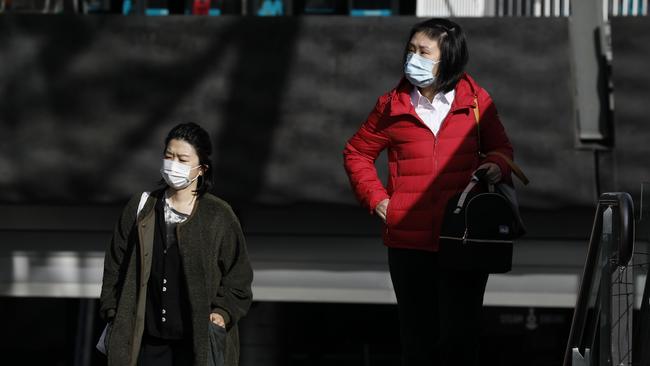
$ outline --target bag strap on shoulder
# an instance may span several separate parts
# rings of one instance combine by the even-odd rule
[[[138,215],[139,216],[147,201],[150,194],[151,193],[146,191],[142,193],[138,206],[136,216],[136,222],[137,220]]]
[[[474,104],[472,108],[474,112],[475,119],[477,127],[477,135],[478,139],[479,155],[482,157],[490,156],[488,155],[498,156],[504,160],[510,167],[512,171],[520,180],[526,186],[530,181],[524,173],[522,169],[507,156],[500,152],[496,151],[492,151],[487,153],[483,153],[482,150],[480,128],[480,113],[478,103],[478,96],[474,96]]]

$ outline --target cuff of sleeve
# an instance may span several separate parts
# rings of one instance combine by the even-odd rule
[[[105,314],[106,321],[110,321],[114,318],[116,314],[116,310],[112,308],[110,309],[108,309]]]
[[[511,173],[511,169],[509,165],[502,159],[499,157],[494,156],[490,156],[486,158],[485,157],[484,163],[488,162],[496,164],[500,169],[503,182],[504,181],[508,182],[512,179],[510,179]]]
[[[372,194],[370,199],[369,202],[369,208],[370,214],[374,214],[375,210],[375,209],[379,203],[385,199],[389,199],[390,198],[388,194],[384,191],[380,191],[382,192],[377,192]]]
[[[222,316],[223,317],[226,324],[226,325],[230,324],[231,320],[230,314],[224,309],[216,307],[218,308],[212,308],[212,313],[216,313]]]

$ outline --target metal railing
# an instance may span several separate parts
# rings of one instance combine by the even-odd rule
[[[635,316],[634,339],[633,347],[634,351],[633,358],[633,364],[636,366],[649,366],[650,364],[650,336],[650,281],[647,280],[650,273],[650,204],[650,182],[644,182],[641,186],[641,194],[636,244],[639,248],[635,250],[635,265],[639,271],[636,276],[646,278],[642,295],[640,301],[635,301],[639,309]]]
[[[599,199],[590,239],[587,257],[576,305],[564,359],[564,366],[615,366],[632,364],[632,317],[634,302],[633,296],[634,292],[632,272],[630,266],[634,249],[635,225],[632,198],[628,193],[603,193]]]

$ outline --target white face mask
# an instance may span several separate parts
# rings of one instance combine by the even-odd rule
[[[404,73],[409,82],[418,87],[427,87],[433,84],[435,80],[435,76],[433,74],[433,66],[441,61],[437,61],[431,60],[411,52],[407,56],[406,62],[404,68]]]
[[[194,179],[190,179],[189,177],[191,170],[195,169],[200,167],[200,165],[193,167],[171,160],[163,159],[163,164],[160,172],[163,178],[168,185],[173,188],[177,190],[183,189],[189,186],[194,180],[198,179],[199,175],[197,175]]]

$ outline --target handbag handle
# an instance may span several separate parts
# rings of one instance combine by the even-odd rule
[[[462,208],[467,197],[471,190],[479,183],[481,179],[483,179],[488,169],[480,169],[475,172],[472,176],[469,183],[461,194],[457,203],[457,205],[454,211],[454,214],[459,214],[462,210]],[[490,193],[494,191],[494,186],[491,184],[488,185]]]
[[[480,157],[484,158],[490,155],[497,156],[501,158],[509,165],[513,172],[520,180],[524,185],[528,185],[529,180],[520,167],[509,158],[509,157],[502,153],[497,151],[492,151],[484,154],[482,150],[480,130],[480,113],[478,103],[478,96],[474,96],[474,105],[472,106],[474,113],[477,129],[477,133],[479,152]]]

